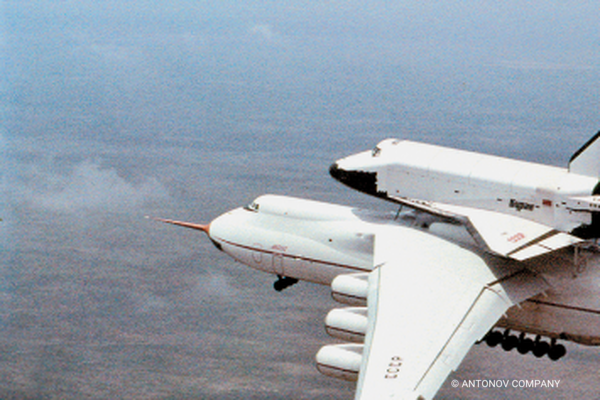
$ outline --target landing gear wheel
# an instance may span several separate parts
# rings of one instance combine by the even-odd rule
[[[551,343],[551,346],[548,352],[548,356],[551,360],[556,361],[561,358],[566,354],[566,347],[561,344],[556,344],[556,340],[554,338]]]
[[[501,343],[503,338],[503,334],[501,332],[497,331],[491,331],[486,335],[484,339],[486,343],[489,347],[494,347]]]
[[[506,351],[510,351],[516,347],[517,347],[519,343],[519,339],[514,335],[505,335],[502,342],[502,348]]]
[[[278,280],[274,282],[273,286],[276,291],[280,292],[288,287],[293,285],[297,283],[298,279],[287,277],[285,277],[278,275]]]
[[[543,357],[550,350],[550,346],[548,342],[544,341],[540,341],[540,336],[537,336],[535,341],[534,343],[534,347],[532,351],[535,356],[539,358]]]
[[[279,279],[273,283],[273,287],[276,291],[281,292],[285,287],[285,283],[283,280]]]
[[[567,351],[564,345],[556,343],[557,339],[553,338],[550,343],[542,340],[540,335],[536,336],[535,341],[527,337],[524,331],[518,337],[514,335],[510,334],[510,329],[506,329],[503,333],[496,331],[489,331],[481,341],[476,343],[484,342],[490,347],[494,347],[500,344],[505,351],[510,351],[515,348],[521,354],[526,354],[531,351],[535,357],[540,358],[547,354],[552,361],[556,361],[565,356]]]
[[[521,354],[525,354],[532,350],[534,347],[534,342],[532,339],[528,338],[524,338],[522,339],[521,339],[517,347],[517,351]]]

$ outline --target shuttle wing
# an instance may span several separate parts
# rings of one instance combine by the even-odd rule
[[[509,307],[548,288],[546,283],[511,260],[505,260],[500,272],[478,255],[451,243],[414,230],[400,232],[391,230],[378,233],[375,238],[375,269],[370,273],[368,285],[368,322],[355,399],[359,400],[384,399],[431,399],[452,371],[456,369],[473,344],[484,337]]]
[[[572,235],[558,231],[548,226],[522,218],[496,212],[460,206],[456,206],[440,203],[391,196],[390,199],[396,202],[443,219],[464,225],[476,242],[483,248],[495,254],[521,261],[581,242],[582,240]]]

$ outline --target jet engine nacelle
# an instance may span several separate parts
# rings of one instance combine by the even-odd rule
[[[340,308],[331,310],[326,317],[325,322],[326,331],[331,336],[348,342],[363,343],[368,325],[367,311],[367,307],[353,307],[349,308]]]
[[[362,359],[363,345],[355,344],[339,344],[337,345],[329,345],[322,347],[316,355],[317,369],[324,375],[348,381],[357,381]]]
[[[366,306],[366,303],[368,291],[368,273],[358,273],[356,274],[345,274],[337,276],[331,283],[332,291],[332,296],[334,300],[340,303],[355,306]]]

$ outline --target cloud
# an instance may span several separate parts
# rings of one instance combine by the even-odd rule
[[[251,29],[251,32],[256,35],[260,36],[268,40],[272,40],[274,38],[275,34],[271,26],[267,24],[256,24],[258,25],[254,25]]]
[[[114,168],[102,168],[97,164],[89,161],[85,161],[75,167],[71,173],[53,178],[51,186],[41,193],[31,193],[33,202],[42,208],[55,211],[127,208],[138,206],[147,201],[167,197],[167,189],[155,178],[148,178],[138,183],[131,182],[120,176]]]
[[[254,24],[250,29],[251,34],[256,37],[265,42],[272,44],[284,44],[284,38],[279,32],[275,31],[271,24]]]

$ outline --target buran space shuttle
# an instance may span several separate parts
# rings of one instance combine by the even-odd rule
[[[344,184],[358,190],[420,211],[429,216],[465,226],[477,244],[492,253],[517,260],[524,260],[590,239],[600,237],[600,131],[572,155],[567,168],[561,168],[405,140],[387,139],[380,142],[371,150],[358,153],[339,160],[330,166],[330,175]]]

